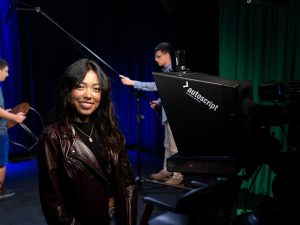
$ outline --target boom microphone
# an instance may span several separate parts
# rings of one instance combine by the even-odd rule
[[[6,15],[5,20],[4,21],[6,25],[8,21],[14,8],[14,5],[11,3],[9,7],[9,9]]]

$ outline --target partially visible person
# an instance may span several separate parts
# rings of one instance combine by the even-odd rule
[[[15,114],[10,112],[12,110],[10,109],[5,109],[3,95],[1,85],[0,86],[0,199],[1,199],[13,196],[16,193],[11,189],[9,189],[4,186],[6,171],[6,166],[8,163],[9,159],[8,154],[9,156],[9,139],[7,127],[7,120],[11,120],[17,123],[22,123],[25,119],[26,118],[24,113],[23,112],[19,112]],[[0,81],[1,83],[7,79],[9,72],[9,67],[7,61],[1,58],[0,59]]]
[[[164,127],[165,132],[164,133],[164,146],[165,150],[164,157],[163,169],[156,173],[150,175],[151,178],[157,180],[166,180],[165,183],[172,185],[183,185],[183,175],[179,172],[175,172],[171,173],[167,171],[167,159],[178,152],[176,144],[169,125],[164,109],[162,108],[162,124]],[[172,47],[170,43],[166,42],[163,42],[158,44],[155,48],[155,60],[157,64],[161,67],[163,72],[168,72],[172,71],[171,57]],[[157,91],[157,88],[155,82],[143,82],[135,80],[131,80],[131,79],[123,75],[119,75],[121,82],[125,85],[133,86],[136,89],[147,91]],[[150,102],[150,107],[154,109],[159,106],[162,106],[161,99],[160,98],[156,100]]]
[[[111,97],[111,86],[107,76],[95,61],[87,59],[80,59],[69,66],[62,77],[57,102],[53,113],[53,117],[42,133],[40,141],[40,150],[38,154],[39,189],[42,210],[45,218],[49,225],[71,224],[76,225],[135,225],[137,212],[137,194],[132,169],[125,146],[125,138],[118,127]]]

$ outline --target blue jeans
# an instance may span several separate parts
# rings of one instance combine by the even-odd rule
[[[9,139],[8,134],[6,129],[2,130],[0,127],[0,167],[4,166],[8,164],[9,144]]]

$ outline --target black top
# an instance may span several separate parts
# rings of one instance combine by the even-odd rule
[[[100,147],[100,145],[96,139],[96,135],[94,134],[98,131],[96,131],[95,126],[94,128],[91,137],[93,141],[91,143],[88,136],[90,135],[92,130],[93,124],[93,122],[82,123],[76,122],[75,123],[75,128],[76,132],[78,135],[87,146],[93,153],[98,161],[106,178],[109,182],[111,185],[111,175],[107,173],[106,167],[108,162],[106,160]],[[111,195],[112,197],[112,188],[110,187],[108,191],[110,197]],[[86,135],[82,134],[83,131]]]

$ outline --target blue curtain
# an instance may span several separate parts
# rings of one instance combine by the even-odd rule
[[[16,105],[24,101],[23,94],[23,88],[25,88],[23,85],[24,81],[23,81],[21,61],[20,40],[18,19],[16,10],[12,10],[10,15],[7,21],[5,21],[7,15],[11,4],[14,2],[10,0],[1,0],[0,3],[0,57],[5,59],[9,65],[9,77],[3,82],[1,82],[2,87],[5,101],[5,108],[12,108]],[[26,132],[24,136],[20,132],[20,127],[16,126],[9,130],[10,139],[23,144],[21,145],[27,144],[23,142],[27,139]],[[12,156],[19,148],[14,145],[11,145],[10,150]]]
[[[166,41],[173,43],[175,49],[185,49],[187,53],[187,66],[192,70],[212,74],[217,74],[218,56],[218,4],[213,1],[201,3],[202,7],[198,8],[193,4],[181,3],[177,10],[166,10],[159,0],[146,1],[142,3],[138,0],[126,1],[117,0],[105,1],[88,1],[92,4],[77,0],[53,0],[49,1],[26,1],[33,2],[31,7],[38,7],[51,18],[114,68],[118,73],[126,75],[133,79],[144,81],[153,81],[152,71],[158,71],[154,59],[154,48],[159,42]],[[3,22],[9,9],[9,5],[16,0],[1,0],[1,27],[0,56],[8,60],[10,67],[10,76],[4,84],[5,88],[6,106],[11,107],[22,101],[28,101],[42,116],[46,123],[55,101],[59,78],[69,64],[80,58],[85,57],[93,58],[87,51],[71,40],[59,29],[41,14],[31,10],[23,11],[13,11],[7,25]],[[134,147],[137,143],[138,132],[137,127],[137,102],[134,88],[122,85],[117,74],[101,64],[111,78],[113,88],[112,95],[119,120],[119,124],[127,139],[127,143]],[[163,153],[163,127],[160,121],[160,112],[152,111],[148,102],[159,97],[157,92],[143,92],[140,102],[140,112],[144,118],[141,122],[141,142],[143,149]],[[25,122],[29,123],[35,134],[40,134],[39,121],[34,118],[30,121],[29,115]],[[176,7],[170,1],[170,7]],[[20,7],[25,7],[21,4],[16,4]]]

